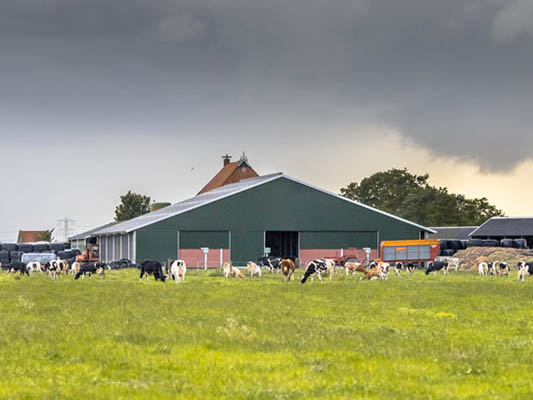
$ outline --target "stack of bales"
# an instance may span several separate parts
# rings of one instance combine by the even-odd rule
[[[0,262],[3,269],[7,268],[14,262],[20,262],[23,254],[28,253],[55,253],[59,258],[67,260],[70,263],[74,261],[77,254],[80,254],[79,250],[70,250],[70,242],[60,243],[37,242],[39,243],[23,243],[19,244],[13,243],[8,243],[0,244]]]

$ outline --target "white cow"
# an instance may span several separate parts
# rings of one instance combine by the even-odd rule
[[[249,273],[251,278],[253,278],[256,274],[258,278],[261,279],[262,275],[260,267],[255,263],[251,261],[250,260],[247,264],[247,269]]]
[[[184,282],[186,271],[187,269],[186,264],[184,260],[175,260],[171,265],[169,273],[169,279],[173,279],[177,282],[175,283]]]
[[[33,261],[27,263],[26,268],[29,274],[34,274],[39,272],[41,273],[43,272],[42,269],[40,262]]]

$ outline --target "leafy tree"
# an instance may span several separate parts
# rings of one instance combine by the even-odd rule
[[[128,193],[120,197],[122,202],[116,207],[115,212],[115,221],[119,222],[128,220],[147,213],[150,212],[150,197],[138,194],[128,191]]]
[[[52,242],[53,239],[52,236],[54,229],[55,228],[48,230],[44,231],[36,236],[36,240],[39,241]]]
[[[417,175],[409,173],[406,169],[393,169],[376,173],[364,179],[359,183],[354,182],[341,189],[341,195],[351,199],[426,226],[446,226],[479,225],[494,216],[504,216],[503,212],[490,204],[486,198],[468,199],[463,195],[450,194],[447,188],[430,186],[428,182],[429,174]]]

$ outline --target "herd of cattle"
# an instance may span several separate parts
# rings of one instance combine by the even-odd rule
[[[459,259],[446,257],[427,263],[427,267],[414,263],[390,263],[374,260],[367,263],[362,263],[354,261],[346,262],[342,267],[347,275],[360,274],[360,280],[384,280],[388,278],[390,270],[399,275],[404,271],[410,274],[417,269],[424,269],[426,275],[440,271],[446,275],[451,267],[458,271]],[[44,265],[34,261],[27,264],[20,262],[12,263],[8,270],[8,275],[17,272],[21,275],[39,274],[47,274],[54,280],[63,275],[73,275],[76,280],[86,276],[91,277],[95,274],[105,278],[105,270],[111,268],[104,263],[100,262],[81,263],[76,261],[70,265],[66,260],[53,260]],[[140,280],[143,281],[143,277],[153,276],[156,281],[164,282],[168,278],[178,283],[184,282],[187,269],[185,260],[170,260],[166,263],[152,260],[146,260],[140,264]],[[296,266],[292,259],[286,259],[267,256],[259,258],[256,262],[248,261],[246,270],[251,278],[262,278],[262,268],[272,273],[278,272],[286,282],[291,281],[294,277]],[[316,259],[308,263],[300,280],[302,284],[317,277],[319,281],[323,283],[323,276],[333,279],[337,266],[334,260],[324,259]],[[501,261],[490,261],[484,257],[479,257],[476,261],[477,268],[479,275],[509,276],[511,268],[508,263]],[[519,261],[517,267],[518,279],[524,282],[526,276],[533,275],[533,262]],[[245,278],[243,271],[227,262],[222,266],[224,278]]]

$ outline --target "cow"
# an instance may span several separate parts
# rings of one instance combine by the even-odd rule
[[[460,259],[455,257],[439,256],[435,258],[435,261],[439,261],[448,262],[449,268],[452,268],[456,271],[454,272],[458,272],[459,267],[460,263]]]
[[[478,274],[481,276],[487,275],[489,271],[489,263],[485,261],[483,261],[478,264]]]
[[[92,262],[88,263],[83,263],[80,267],[79,271],[75,274],[75,280],[79,279],[80,277],[84,278],[85,276],[89,276],[89,278],[92,278],[92,274],[96,274],[100,275],[104,280],[105,276],[105,263],[101,262]]]
[[[28,262],[26,265],[26,269],[28,270],[29,274],[34,274],[39,272],[42,273],[43,271],[40,262],[32,261],[33,262]]]
[[[365,273],[366,271],[364,264],[357,262],[346,262],[344,265],[346,275],[349,275],[350,273],[354,274],[357,272]]]
[[[251,278],[252,278],[257,275],[257,276],[260,280],[262,276],[262,273],[260,267],[255,263],[251,261],[250,260],[247,264],[247,269],[249,273]]]
[[[321,283],[323,283],[322,277],[321,275],[328,272],[328,268],[325,260],[317,259],[308,263],[307,267],[301,279],[301,284],[303,284],[307,281],[310,276],[311,278],[312,283],[315,274],[317,276]]]
[[[57,260],[50,260],[45,266],[46,271],[47,271],[49,276],[54,280],[58,277],[58,275],[60,272],[60,268],[58,262],[57,264]]]
[[[227,278],[233,277],[244,278],[244,276],[240,270],[239,268],[234,267],[231,263],[227,262],[223,264],[224,277]]]
[[[160,280],[161,282],[165,282],[166,278],[164,274],[162,264],[158,261],[150,260],[146,260],[142,262],[140,269],[141,270],[140,275],[140,281],[141,283],[145,274],[148,282],[148,276],[153,274],[155,282],[156,281]]]
[[[382,272],[378,266],[377,266],[365,271],[363,276],[359,279],[362,280],[372,280],[385,279],[383,278],[383,274]]]
[[[172,262],[169,269],[169,279],[173,279],[177,282],[175,283],[184,282],[186,271],[187,269],[185,261],[180,259]]]
[[[409,274],[412,274],[414,271],[416,267],[414,263],[410,262],[406,264],[404,266]]]
[[[294,275],[295,269],[296,269],[294,261],[291,259],[283,259],[280,264],[280,268],[283,279],[287,282],[291,280]]]
[[[326,263],[327,271],[330,282],[332,280],[335,272],[335,268],[336,264],[334,260],[328,259],[324,260]]]
[[[394,271],[397,276],[401,274],[401,272],[404,268],[404,266],[402,262],[396,262],[394,265]]]
[[[518,262],[518,279],[524,284],[525,280],[526,275],[532,275],[533,273],[533,262],[526,262],[520,261],[522,262]]]
[[[257,263],[260,267],[264,267],[266,268],[272,273],[280,270],[280,264],[282,259],[280,258],[269,256],[264,256],[259,258]]]
[[[71,271],[72,275],[75,275],[80,271],[81,267],[81,263],[77,261],[73,263],[71,267]]]
[[[499,262],[498,264],[497,262],[495,269],[497,273],[497,275],[508,276],[510,275],[510,268],[507,262]]]
[[[29,273],[26,267],[26,264],[21,262],[13,262],[10,267],[8,271],[8,275],[11,275],[9,274],[14,273],[19,272],[22,277],[25,273],[28,277],[29,275]]]
[[[428,274],[432,271],[435,276],[436,272],[442,270],[445,276],[448,272],[448,262],[444,261],[435,261],[429,263],[427,268],[425,272],[426,275],[430,275]]]

